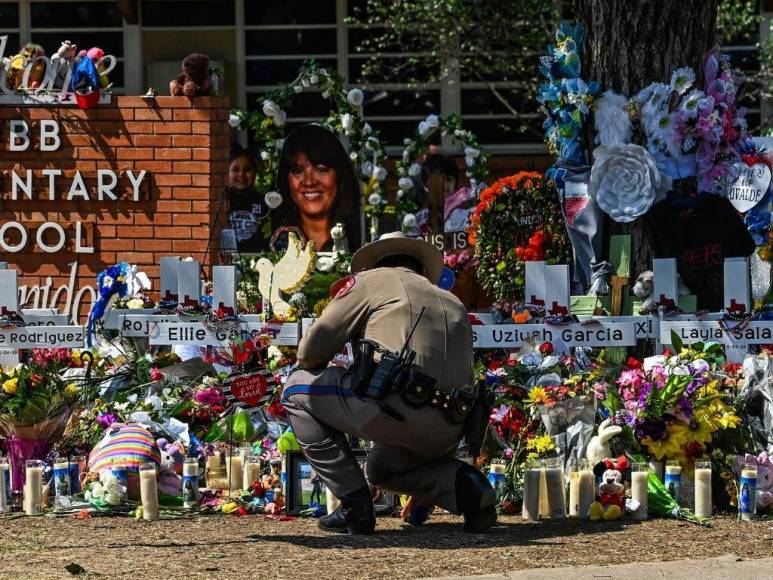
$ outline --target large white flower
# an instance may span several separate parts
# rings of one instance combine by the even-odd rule
[[[464,148],[464,153],[466,157],[469,157],[475,159],[479,157],[480,153],[478,149],[468,146]]]
[[[267,206],[271,209],[275,209],[280,206],[283,201],[283,198],[281,194],[275,191],[270,191],[265,194],[264,199]]]
[[[427,121],[421,121],[418,126],[418,130],[419,134],[423,137],[427,135],[430,131],[430,126]]]
[[[679,95],[683,94],[692,86],[695,81],[696,76],[694,70],[688,67],[683,67],[675,70],[672,74],[670,84],[670,89],[676,91]]]
[[[375,166],[373,171],[373,175],[375,176],[378,181],[382,181],[386,179],[388,175],[387,169],[381,166]]]
[[[401,177],[398,182],[398,187],[404,190],[409,190],[413,189],[413,181],[408,177]]]
[[[353,88],[348,92],[347,97],[347,102],[351,105],[357,107],[361,106],[364,101],[364,96],[363,91],[357,88]]]
[[[686,97],[684,97],[680,104],[680,109],[687,119],[695,119],[697,116],[699,107],[702,103],[705,96],[702,90],[695,89],[689,93]]]
[[[422,170],[421,166],[417,163],[413,163],[408,169],[408,175],[412,177],[416,177],[420,175]]]
[[[238,128],[241,124],[241,120],[238,116],[234,114],[230,114],[229,117],[228,123],[230,127],[234,128]]]
[[[364,161],[361,167],[361,172],[364,177],[369,178],[373,175],[374,168],[374,164],[369,161]]]
[[[262,109],[264,114],[269,117],[273,117],[279,114],[281,110],[280,106],[275,102],[268,99],[264,101]]]
[[[591,172],[589,187],[589,194],[593,196],[600,208],[618,222],[631,222],[647,212],[655,202],[663,198],[671,186],[671,178],[660,172],[652,155],[643,147],[633,144],[616,146],[600,146],[594,152],[595,159]]]
[[[347,136],[353,132],[354,124],[354,118],[350,113],[346,113],[341,116],[341,123],[345,133]]]
[[[372,193],[368,198],[368,203],[373,206],[377,206],[381,204],[383,200],[382,196],[378,193]]]
[[[428,124],[430,128],[437,128],[439,125],[439,119],[438,115],[432,114],[427,116],[425,120],[427,124]]]
[[[287,115],[285,111],[281,110],[273,117],[273,122],[276,126],[281,127],[285,124]]]

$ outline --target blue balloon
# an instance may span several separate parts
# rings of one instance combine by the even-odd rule
[[[438,286],[442,289],[450,291],[454,287],[456,278],[453,270],[446,266],[444,266],[442,270],[440,278],[438,282]]]

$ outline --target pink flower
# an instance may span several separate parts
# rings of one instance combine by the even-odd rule
[[[163,380],[164,376],[156,366],[152,366],[150,373],[150,376],[151,380],[157,382]]]
[[[216,387],[209,387],[198,391],[194,395],[194,400],[203,405],[211,406],[221,404],[223,401],[223,395]]]
[[[641,386],[642,380],[642,371],[639,369],[629,369],[621,372],[620,376],[616,381],[618,385],[623,386],[630,386],[637,390]]]

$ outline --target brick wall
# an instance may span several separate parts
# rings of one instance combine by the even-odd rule
[[[17,220],[29,229],[29,240],[25,249],[18,253],[0,252],[0,260],[10,262],[20,273],[20,285],[45,285],[51,279],[48,307],[56,288],[69,283],[72,262],[78,261],[76,291],[86,285],[95,286],[96,273],[120,260],[137,264],[154,279],[154,289],[158,288],[158,265],[160,257],[167,255],[193,256],[203,263],[218,201],[227,178],[227,160],[229,149],[228,117],[229,103],[227,98],[209,97],[190,100],[183,97],[159,97],[152,101],[138,97],[116,97],[111,104],[88,110],[66,107],[34,106],[0,106],[0,225]],[[34,246],[36,226],[46,221],[57,222],[67,230],[68,242],[60,252],[51,255]],[[22,119],[31,125],[32,148],[23,152],[9,151],[9,131],[11,119]],[[58,121],[62,143],[57,151],[39,151],[37,129],[42,118]],[[117,200],[96,201],[97,172],[101,169],[111,169],[118,175]],[[25,177],[27,168],[33,170],[35,199],[11,199],[11,169]],[[64,200],[76,170],[81,172],[92,200]],[[74,253],[74,225],[78,221],[83,222],[88,244],[95,248],[95,254]],[[132,187],[125,174],[127,170],[136,173],[147,171],[140,201],[132,201]],[[46,168],[63,170],[57,178],[57,200],[49,201],[48,177],[39,173]],[[80,312],[87,312],[91,300],[85,292]],[[19,236],[13,233],[5,237],[10,244],[18,242]],[[62,291],[58,306],[63,312],[66,293]]]

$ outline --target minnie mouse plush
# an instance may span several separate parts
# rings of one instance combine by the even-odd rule
[[[625,456],[621,456],[616,459],[606,458],[595,466],[594,472],[597,476],[601,476],[602,482],[599,486],[599,501],[591,504],[589,514],[590,520],[595,521],[602,519],[611,521],[619,518],[625,505],[625,486],[622,481],[630,479],[629,463]]]

